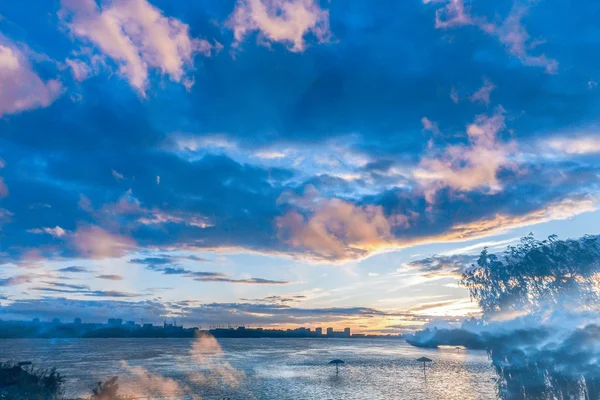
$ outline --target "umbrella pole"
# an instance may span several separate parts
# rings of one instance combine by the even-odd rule
[[[339,366],[340,365],[336,364],[336,375],[340,374],[339,373]]]

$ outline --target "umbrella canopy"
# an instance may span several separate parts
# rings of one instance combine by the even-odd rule
[[[425,375],[426,362],[430,362],[434,361],[426,357],[422,357],[418,359],[415,361],[422,362],[423,362],[423,371]]]

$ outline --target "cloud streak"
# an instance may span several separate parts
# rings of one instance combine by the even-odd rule
[[[150,257],[145,259],[134,259],[130,260],[131,263],[146,265],[147,269],[161,273],[165,275],[174,275],[192,279],[199,282],[217,282],[239,284],[262,285],[285,285],[292,282],[287,281],[258,278],[253,278],[237,279],[220,272],[194,271],[175,265],[168,265],[174,259],[166,257],[155,258]]]
[[[465,26],[475,26],[485,33],[497,38],[506,49],[508,53],[517,58],[526,66],[543,67],[547,73],[552,74],[557,73],[559,63],[543,54],[537,55],[531,55],[529,51],[539,42],[531,39],[522,21],[529,11],[529,7],[519,2],[515,2],[508,16],[500,23],[489,22],[485,17],[471,15],[471,8],[465,5],[464,0],[423,0],[424,3],[447,3],[436,10],[435,27],[439,29],[447,29]]]

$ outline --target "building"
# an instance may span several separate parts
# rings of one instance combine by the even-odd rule
[[[79,325],[82,323],[82,319],[80,318],[75,318],[74,320],[74,324]]]
[[[329,327],[328,329],[327,327],[326,333],[327,331],[327,336],[333,336],[334,330],[333,332],[333,328]]]
[[[345,328],[344,331],[344,336],[349,337],[351,336],[351,332],[350,328]]]
[[[322,328],[320,327],[318,328],[317,329],[316,327],[315,332],[317,336],[322,336]]]

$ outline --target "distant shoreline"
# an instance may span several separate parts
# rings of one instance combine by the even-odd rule
[[[208,334],[216,338],[321,338],[325,339],[338,338],[388,338],[401,339],[403,335],[381,335],[351,334],[350,328],[346,328],[342,331],[335,331],[329,327],[325,332],[320,328],[313,330],[309,328],[281,329],[248,328],[241,326],[234,328],[219,328],[204,330],[196,327],[192,328],[186,328],[173,324],[154,325],[150,324],[139,324],[129,321],[123,324],[121,319],[110,319],[108,324],[88,323],[82,323],[80,319],[76,319],[74,323],[62,323],[57,319],[52,322],[41,322],[37,319],[32,321],[0,321],[0,339],[53,339],[84,338],[88,339],[105,338],[193,338],[199,335]]]

